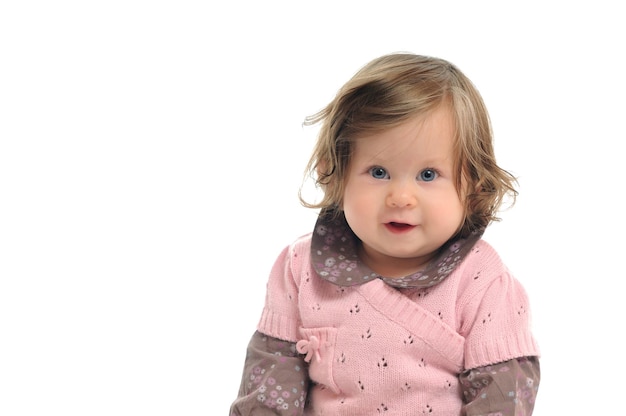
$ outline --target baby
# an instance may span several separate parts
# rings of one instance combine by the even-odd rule
[[[319,202],[302,201],[306,207],[320,210],[313,232],[296,239],[280,253],[269,276],[265,305],[256,331],[249,342],[239,394],[231,406],[231,416],[256,415],[532,415],[540,378],[539,350],[531,331],[529,302],[525,292],[494,250],[482,237],[485,228],[495,220],[506,196],[517,197],[515,177],[496,164],[488,113],[477,89],[457,67],[442,59],[401,52],[376,58],[356,73],[322,111],[306,120],[307,124],[322,123],[318,139],[307,169],[323,192]]]

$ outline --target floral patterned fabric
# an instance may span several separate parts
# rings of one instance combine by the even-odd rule
[[[540,365],[537,357],[523,357],[498,364],[473,369],[465,372],[459,377],[463,392],[463,398],[465,403],[463,415],[471,416],[485,415],[489,416],[528,415],[532,414],[534,407],[540,379]]]

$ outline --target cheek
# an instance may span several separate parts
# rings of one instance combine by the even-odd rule
[[[430,195],[428,199],[422,200],[422,204],[428,204],[430,212],[440,218],[452,220],[452,219],[462,221],[465,211],[465,206],[455,191],[448,190],[437,195]]]
[[[358,211],[360,206],[362,205],[361,200],[358,193],[354,192],[350,189],[346,189],[346,193],[345,191],[342,203],[343,209],[345,211]]]
[[[464,221],[465,217],[466,208],[463,202],[459,198],[455,198],[454,201],[451,201],[449,211],[450,218],[454,218],[456,222],[456,227],[461,227]]]
[[[345,187],[343,198],[342,205],[344,211],[360,212],[372,205],[372,201],[376,198],[373,192],[364,190],[360,188],[354,184],[351,184]]]

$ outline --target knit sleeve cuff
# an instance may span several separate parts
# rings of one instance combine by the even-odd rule
[[[298,320],[273,312],[266,307],[265,307],[261,315],[257,328],[260,332],[273,337],[287,341],[293,342],[297,342],[298,338]]]
[[[521,357],[540,356],[540,351],[536,342],[532,335],[526,331],[511,337],[490,340],[485,340],[478,345],[466,346],[465,357],[465,369],[471,369],[483,366],[494,364],[512,359]]]

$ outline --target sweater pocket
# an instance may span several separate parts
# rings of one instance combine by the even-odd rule
[[[332,327],[308,328],[299,327],[299,333],[302,338],[296,344],[296,348],[298,352],[305,355],[304,359],[309,365],[309,378],[315,382],[326,386],[335,393],[339,395],[340,391],[333,378],[333,369],[334,353],[336,341],[337,329]]]

